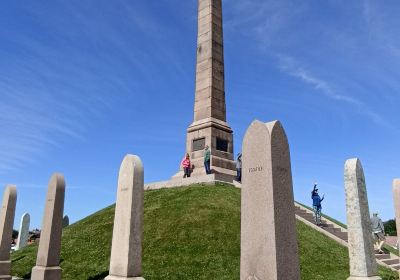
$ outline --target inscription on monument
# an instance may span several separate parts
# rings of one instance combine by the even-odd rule
[[[251,276],[248,276],[246,280],[259,280],[259,278],[258,277],[254,275],[249,275]]]
[[[200,151],[204,149],[205,147],[205,138],[200,138],[198,139],[194,139],[193,142],[193,152],[198,151]]]
[[[263,167],[262,166],[259,166],[255,167],[249,168],[249,173],[259,172],[263,171]]]

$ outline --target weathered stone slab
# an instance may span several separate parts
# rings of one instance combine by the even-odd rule
[[[393,192],[394,208],[395,212],[396,228],[399,229],[400,229],[400,179],[394,179],[393,182]],[[400,230],[397,230],[398,241],[399,239],[400,241]]]
[[[61,279],[61,269],[59,266],[60,258],[62,227],[65,193],[65,181],[63,175],[56,173],[51,178],[48,187],[44,214],[43,218],[41,234],[36,262],[36,266],[32,268],[31,280],[57,280]]]
[[[26,246],[27,246],[29,235],[30,217],[29,213],[24,213],[21,218],[18,237],[17,241],[16,250],[18,250],[23,248]]]
[[[109,274],[105,279],[108,280],[145,280],[141,277],[142,271],[141,265],[142,261],[142,243],[143,221],[144,187],[144,175],[143,166],[140,158],[134,155],[127,155],[122,162],[119,173],[117,197],[114,221],[111,256]]]
[[[284,130],[278,121],[271,122],[266,124],[259,121],[254,121],[247,130],[243,143],[243,152],[241,214],[241,246],[240,279],[245,280],[253,279],[264,280],[295,280],[300,279],[300,273],[293,192],[289,146]]]
[[[4,280],[8,280],[12,278],[10,274],[11,272],[11,264],[10,257],[11,243],[15,213],[16,206],[17,194],[16,186],[12,185],[8,185],[4,192],[2,206],[0,213],[0,279]]]
[[[373,248],[372,233],[367,193],[365,179],[363,169],[360,161],[357,158],[346,160],[344,171],[344,175],[346,198],[348,242],[350,265],[350,276],[347,280],[361,280],[365,279],[372,280],[377,280],[382,279],[377,276],[377,266]]]

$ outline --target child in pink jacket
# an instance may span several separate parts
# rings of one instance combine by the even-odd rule
[[[191,167],[190,157],[188,153],[186,153],[186,155],[184,159],[182,160],[181,164],[183,168],[184,172],[184,174],[183,178],[190,177],[190,165]]]

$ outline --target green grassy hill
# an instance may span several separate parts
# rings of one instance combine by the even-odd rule
[[[146,280],[161,279],[224,279],[228,280],[239,279],[240,249],[240,190],[227,185],[207,186],[198,186],[145,192],[145,218],[143,251],[143,273]],[[63,231],[61,262],[63,273],[63,279],[77,280],[82,279],[102,279],[108,275],[108,271],[114,212],[114,205],[100,211],[68,227]],[[348,256],[347,249],[298,221],[297,226],[301,264],[302,280],[339,280],[348,278]],[[29,246],[23,250],[12,254],[12,267],[13,275],[28,278],[35,261],[37,246]],[[384,280],[398,279],[397,274],[385,269],[380,269],[380,274]]]

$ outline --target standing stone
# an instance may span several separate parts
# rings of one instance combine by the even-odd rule
[[[284,130],[279,121],[270,122],[266,124],[255,120],[248,129],[243,142],[243,149],[242,170],[243,174],[241,204],[241,245],[240,280],[300,280],[300,273],[293,192],[289,146]]]
[[[65,215],[63,219],[62,225],[63,223],[63,228],[68,227],[70,222],[69,223],[69,219],[68,215]]]
[[[214,173],[236,176],[236,169],[233,154],[233,131],[227,122],[226,113],[225,88],[224,65],[223,31],[222,8],[222,0],[198,0],[198,25],[197,48],[196,79],[195,89],[194,120],[187,130],[186,148],[186,152],[191,155],[191,162],[195,167],[191,176],[196,176],[205,175],[203,152],[205,145],[209,146],[211,154],[211,168]],[[175,177],[181,177],[182,173],[178,173]]]
[[[394,208],[395,212],[396,228],[399,229],[400,229],[400,179],[394,179],[393,182],[393,190]],[[399,239],[400,241],[400,230],[397,230],[398,241]]]
[[[30,220],[30,216],[29,213],[24,213],[21,219],[19,230],[18,238],[17,241],[16,250],[18,250],[23,248],[26,246],[27,246],[29,235]]]
[[[5,190],[3,197],[2,207],[0,214],[0,280],[9,280],[12,278],[10,274],[11,270],[10,252],[11,248],[11,244],[13,228],[15,213],[16,206],[17,194],[16,186],[12,185],[8,185]]]
[[[377,276],[377,266],[373,247],[372,232],[366,186],[363,169],[360,161],[357,158],[346,160],[344,174],[346,198],[348,242],[350,265],[350,276],[347,280],[380,280],[381,278]]]
[[[57,280],[61,279],[61,268],[59,267],[60,259],[62,224],[64,206],[65,190],[65,181],[63,175],[56,173],[51,178],[48,186],[48,190],[46,199],[45,210],[43,218],[42,227],[38,251],[36,263],[36,266],[32,268],[31,280]]]
[[[144,175],[143,166],[140,158],[134,155],[127,155],[122,162],[119,173],[117,197],[115,213],[109,274],[105,279],[108,280],[145,280],[141,277],[142,245],[143,217],[144,191]]]

